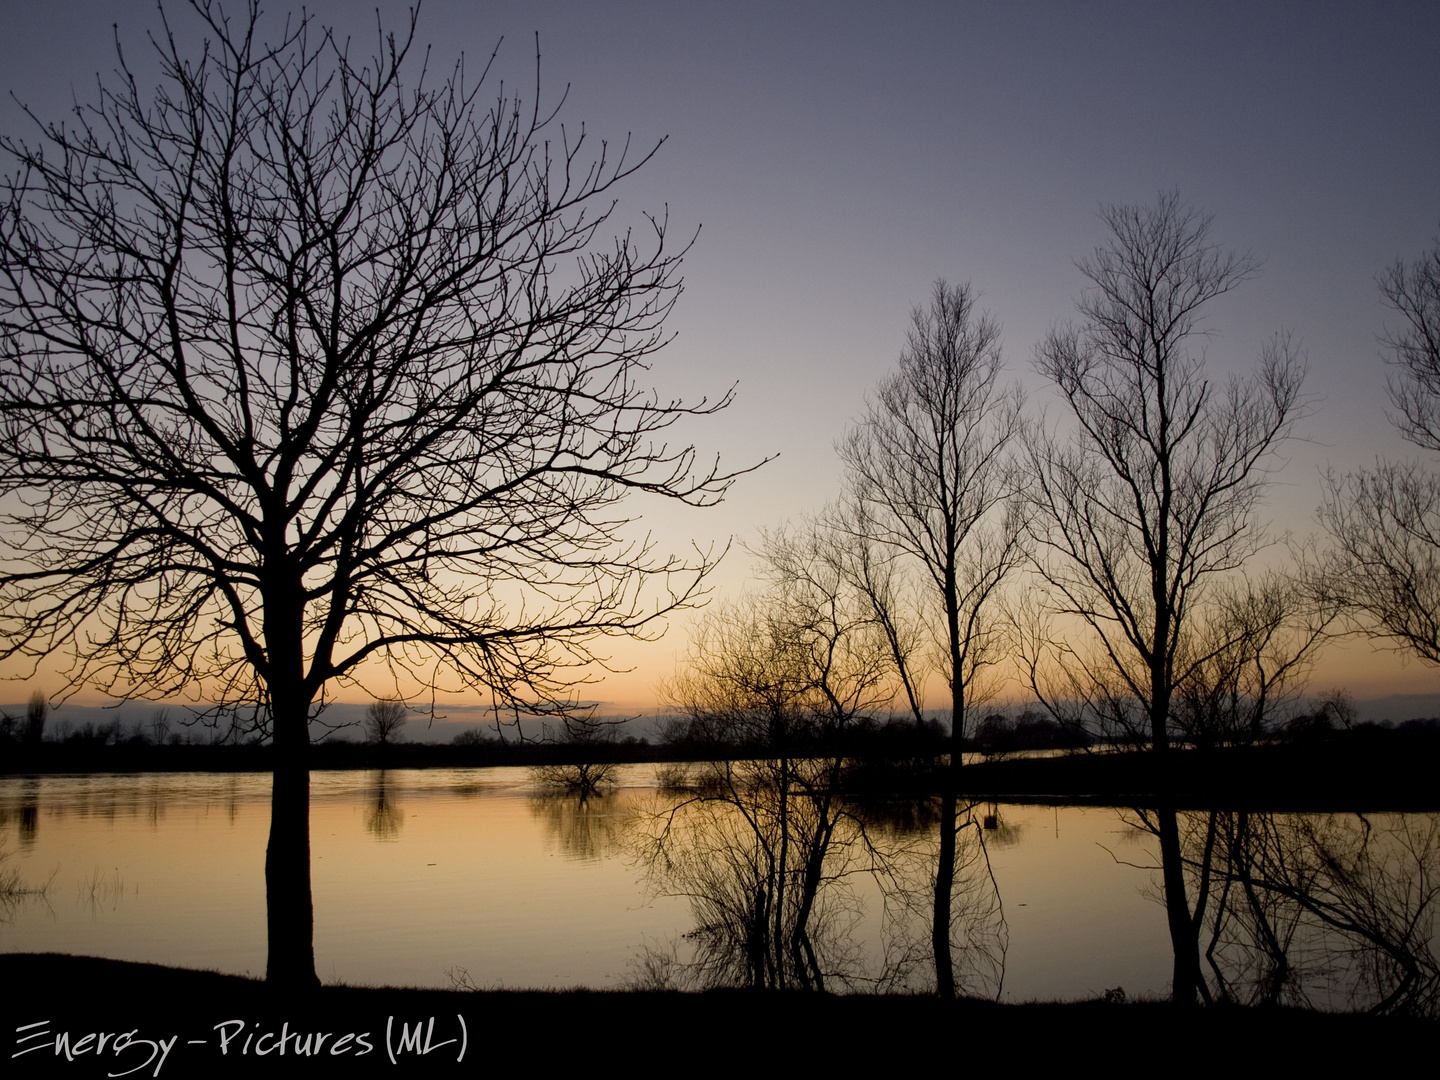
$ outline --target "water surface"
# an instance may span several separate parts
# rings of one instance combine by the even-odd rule
[[[323,982],[447,987],[460,977],[486,987],[612,987],[635,981],[646,951],[685,957],[697,911],[684,879],[657,873],[639,854],[673,795],[660,795],[649,766],[630,767],[612,797],[580,802],[540,795],[525,769],[317,772],[311,782],[316,965]],[[32,886],[53,877],[44,898],[21,897],[0,908],[0,950],[54,951],[260,975],[266,965],[263,867],[269,809],[269,774],[141,774],[0,778],[0,842],[8,865]],[[1171,962],[1163,907],[1159,904],[1156,844],[1131,813],[1102,808],[1002,805],[976,808],[985,886],[974,893],[984,910],[966,932],[998,951],[1005,1000],[1091,997],[1115,986],[1132,996],[1168,992]],[[871,849],[891,844],[914,857],[895,858],[889,887],[876,875],[865,845],[855,845],[841,861],[825,896],[829,963],[861,989],[899,970],[894,865],[916,867],[910,887],[923,900],[927,835],[924,826],[869,824]],[[923,963],[910,969],[923,986]]]

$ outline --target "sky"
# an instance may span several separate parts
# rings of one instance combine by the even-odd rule
[[[1261,259],[1262,273],[1209,310],[1208,364],[1219,374],[1247,371],[1272,333],[1289,331],[1308,356],[1310,413],[1288,445],[1265,511],[1276,533],[1313,535],[1325,470],[1344,472],[1415,452],[1389,427],[1380,336],[1395,316],[1383,307],[1374,279],[1396,259],[1420,256],[1440,229],[1440,81],[1434,77],[1440,6],[1432,3],[853,3],[425,2],[418,37],[431,45],[431,72],[443,76],[463,53],[468,70],[497,54],[490,77],[527,97],[534,92],[537,34],[541,101],[559,102],[567,130],[657,153],[618,193],[617,223],[640,223],[642,212],[667,213],[674,236],[696,236],[684,265],[685,291],[668,325],[676,339],[655,360],[653,376],[662,393],[714,397],[736,385],[731,407],[685,428],[682,437],[734,468],[775,459],[739,481],[723,505],[699,512],[666,505],[634,506],[661,546],[733,546],[713,581],[716,600],[738,596],[751,572],[744,549],[760,529],[818,510],[838,493],[842,470],[833,448],[896,360],[912,307],[925,301],[936,278],[971,282],[1003,328],[1004,357],[1036,410],[1055,407],[1032,365],[1035,348],[1051,327],[1070,318],[1084,280],[1074,263],[1107,237],[1097,211],[1112,203],[1151,203],[1165,190],[1214,215],[1214,239]],[[158,16],[154,4],[55,0],[8,7],[0,57],[0,131],[33,131],[16,102],[55,119],[114,70],[115,30],[138,71]],[[1319,680],[1365,699],[1425,694],[1396,707],[1395,719],[1435,713],[1437,672],[1357,639],[1331,646]],[[686,645],[683,617],[660,642],[615,647],[615,666],[634,668],[593,690],[615,709],[646,711]],[[305,9],[367,48],[375,39],[375,3],[316,2]],[[381,2],[380,22],[399,28],[409,5]],[[30,687],[13,685],[0,699],[24,701]],[[169,4],[173,23],[185,34],[183,5]]]

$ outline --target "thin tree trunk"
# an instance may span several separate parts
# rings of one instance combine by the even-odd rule
[[[773,888],[774,901],[772,938],[777,988],[786,988],[787,982],[785,972],[786,966],[784,953],[785,941],[784,927],[786,882],[789,871],[788,860],[790,835],[789,798],[790,758],[784,757],[781,761],[781,771],[779,787],[780,846],[778,870]]]
[[[810,797],[816,805],[817,824],[806,858],[799,900],[791,937],[793,962],[802,987],[824,991],[824,979],[808,931],[808,922],[814,908],[823,876],[825,860],[836,824],[830,812],[839,770],[840,761],[836,759],[826,779],[826,790],[817,796],[812,792]]]
[[[1177,816],[1173,800],[1173,753],[1168,736],[1168,716],[1170,700],[1168,674],[1164,666],[1163,650],[1157,650],[1156,659],[1152,660],[1152,685],[1156,694],[1151,706],[1152,755],[1156,766],[1155,775],[1161,792],[1157,810],[1165,906],[1173,953],[1172,1003],[1181,1008],[1191,1008],[1196,1005],[1202,977],[1200,964],[1199,931],[1191,914],[1184,875]],[[1168,619],[1157,618],[1157,640],[1169,632]]]
[[[963,751],[964,722],[966,705],[962,677],[961,635],[954,556],[945,567],[945,597],[949,650],[951,697],[950,759],[942,775],[942,800],[940,848],[938,858],[932,929],[932,946],[935,958],[937,993],[944,1000],[954,1000],[956,993],[950,936],[951,912],[957,848],[956,823]],[[947,532],[950,553],[955,551],[955,537],[952,530]]]
[[[941,831],[932,926],[932,946],[935,962],[937,992],[942,999],[952,1000],[956,994],[950,938],[950,922],[957,842],[955,824],[957,808],[955,769],[949,766],[944,772],[940,827]]]

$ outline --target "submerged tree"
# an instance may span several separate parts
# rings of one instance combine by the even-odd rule
[[[601,637],[648,634],[662,615],[694,600],[712,558],[674,559],[628,537],[620,499],[637,491],[702,505],[717,501],[734,478],[697,462],[695,448],[666,441],[677,420],[720,410],[730,399],[688,405],[646,389],[648,359],[667,341],[662,325],[680,292],[679,261],[662,216],[607,240],[616,187],[650,159],[561,126],[554,110],[498,90],[461,64],[439,85],[413,55],[415,19],[362,60],[308,16],[267,27],[255,2],[235,20],[209,0],[190,0],[206,44],[187,56],[168,27],[156,39],[161,85],[149,96],[120,57],[120,79],[64,123],[37,123],[33,141],[0,139],[11,161],[0,209],[0,488],[6,508],[0,603],[3,656],[38,658],[69,649],[69,678],[123,696],[199,696],[252,716],[274,743],[275,765],[267,871],[270,981],[314,984],[308,831],[308,722],[330,687],[366,682],[483,691],[499,706],[562,711]]]
[[[615,760],[619,726],[624,723],[624,718],[605,718],[596,716],[593,707],[563,716],[556,744],[568,761],[537,766],[531,769],[532,782],[551,793],[563,793],[575,796],[582,802],[619,779],[624,770],[623,764]]]
[[[682,714],[686,737],[702,744],[746,747],[742,760],[728,753],[676,788],[652,817],[639,852],[657,891],[689,897],[696,917],[694,969],[701,984],[822,989],[855,975],[843,929],[851,858],[860,841],[857,823],[842,804],[839,783],[843,762],[836,737],[890,701],[888,648],[881,630],[847,578],[834,537],[813,522],[810,528],[766,534],[761,552],[768,591],[707,612],[695,632],[683,666],[665,693]]]
[[[841,449],[856,507],[853,528],[862,547],[873,544],[902,560],[920,582],[920,623],[936,627],[932,663],[948,682],[952,746],[944,783],[932,934],[938,993],[953,998],[956,987],[951,959],[952,885],[955,876],[959,777],[968,710],[982,698],[980,677],[997,659],[998,626],[993,601],[1002,583],[1024,558],[1021,518],[1012,499],[1019,479],[1010,459],[1010,444],[1019,431],[1021,393],[1002,384],[998,323],[976,309],[976,293],[967,285],[954,286],[938,280],[929,307],[915,309],[897,372],[885,379]],[[915,650],[902,648],[892,589],[868,591],[891,641],[893,657],[915,719],[921,721]]]
[[[1102,212],[1112,239],[1077,264],[1092,285],[1077,303],[1082,322],[1053,331],[1037,352],[1037,366],[1055,385],[1074,427],[1067,443],[1037,431],[1030,440],[1037,571],[1046,586],[1050,614],[1088,631],[1090,646],[1067,646],[1071,682],[1077,670],[1094,679],[1103,708],[1137,708],[1151,746],[1162,762],[1170,742],[1176,694],[1215,651],[1196,638],[1207,591],[1261,549],[1266,541],[1256,514],[1281,442],[1300,409],[1304,364],[1288,339],[1280,335],[1264,348],[1257,373],[1218,384],[1206,375],[1203,355],[1193,351],[1207,304],[1242,284],[1258,267],[1249,256],[1220,249],[1210,240],[1211,220],[1168,193],[1152,207],[1114,206]],[[1193,1002],[1200,977],[1197,928],[1187,905],[1174,811],[1161,808],[1158,818],[1168,916],[1175,955],[1174,998],[1179,1003]]]
[[[1186,675],[1176,688],[1172,708],[1173,724],[1192,746],[1244,745],[1274,733],[1294,719],[1318,649],[1325,641],[1336,611],[1334,603],[1316,603],[1297,577],[1272,570],[1252,580],[1240,579],[1217,590],[1178,665]]]

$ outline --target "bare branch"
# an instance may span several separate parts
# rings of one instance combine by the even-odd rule
[[[1374,469],[1345,476],[1328,475],[1320,517],[1335,543],[1333,558],[1314,579],[1318,591],[1342,604],[1358,625],[1433,664],[1440,664],[1440,523],[1440,480],[1420,463],[1377,461]],[[1395,413],[1389,418],[1409,441],[1424,449],[1440,453],[1440,240],[1435,241],[1430,251],[1410,265],[1398,260],[1380,279],[1381,292],[1388,304],[1404,317],[1404,325],[1383,338],[1394,371],[1389,386]]]

